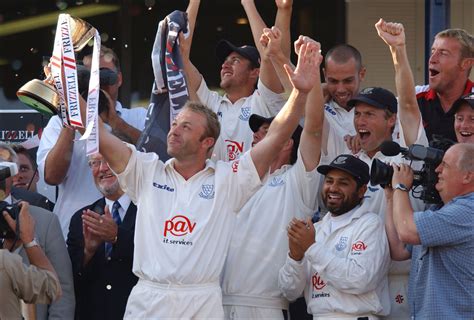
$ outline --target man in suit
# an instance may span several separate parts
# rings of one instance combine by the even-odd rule
[[[74,214],[71,220],[67,242],[70,256],[72,261],[77,305],[76,312],[76,319],[119,319],[123,318],[128,297],[138,279],[132,272],[136,207],[120,188],[117,178],[112,172],[107,164],[100,154],[95,154],[89,157],[89,163],[95,183],[98,189],[104,196],[90,205],[85,207]]]
[[[71,262],[68,255],[65,243],[57,216],[51,212],[42,208],[30,205],[29,210],[36,223],[35,232],[35,236],[36,240],[43,250],[56,271],[62,288],[62,297],[58,300],[49,305],[41,304],[37,304],[36,309],[32,311],[36,314],[36,319],[71,319],[74,314],[75,303]],[[0,183],[0,200],[10,204],[17,203],[19,199],[15,198],[11,193],[12,185],[12,177],[10,177]],[[17,163],[17,156],[14,150],[8,144],[0,143],[0,161],[8,161]],[[29,260],[26,252],[22,245],[21,239],[15,243],[16,249],[12,250],[20,255],[25,263],[29,265]],[[4,248],[9,248],[14,244],[7,239],[3,244]]]

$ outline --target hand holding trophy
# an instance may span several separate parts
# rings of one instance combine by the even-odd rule
[[[87,139],[87,154],[98,152],[98,137],[97,133],[98,113],[98,102],[100,86],[99,77],[100,37],[97,30],[85,21],[67,14],[60,14],[58,19],[53,52],[49,66],[51,72],[45,81],[34,79],[22,86],[17,92],[19,100],[34,109],[45,115],[58,115],[62,118],[63,126],[84,127],[81,116],[77,68],[75,54],[83,49],[90,40],[94,38],[94,43],[87,101],[86,130],[81,139]]]

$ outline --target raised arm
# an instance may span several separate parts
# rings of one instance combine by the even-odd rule
[[[284,55],[289,59],[291,55],[291,31],[290,33],[292,10],[293,0],[275,0],[276,5],[278,10],[276,15],[275,22],[275,26],[281,30],[281,48]]]
[[[378,34],[389,47],[391,52],[395,71],[395,81],[397,90],[399,110],[398,115],[403,131],[406,145],[414,144],[417,138],[421,116],[416,98],[414,80],[407,56],[405,34],[403,25],[399,23],[388,23],[381,19],[375,24]]]
[[[406,260],[410,258],[410,253],[406,249],[404,243],[400,239],[396,230],[393,220],[393,191],[391,187],[387,186],[384,190],[386,197],[387,206],[386,210],[385,219],[385,229],[387,236],[389,244],[391,260],[400,261]]]
[[[410,202],[408,191],[403,191],[399,189],[395,189],[393,197],[393,221],[399,238],[403,243],[416,245],[421,243],[414,219],[414,212]],[[413,181],[413,171],[408,165],[402,164],[399,166],[393,164],[394,173],[392,179],[392,185],[403,184],[409,189],[411,188]]]
[[[99,133],[99,146],[100,152],[103,156],[113,171],[118,174],[124,171],[126,167],[131,156],[131,150],[118,138],[106,129],[103,122],[99,117],[98,129]],[[80,95],[79,99],[81,111],[81,116],[85,124],[86,112],[87,107],[86,102]],[[113,104],[112,100],[108,97],[108,104]]]
[[[269,58],[265,55],[263,51],[263,47],[260,41],[264,28],[266,28],[265,22],[263,20],[257,10],[254,0],[242,0],[241,2],[244,9],[247,15],[250,25],[255,45],[259,52],[261,58],[260,69],[259,77],[263,84],[272,91],[276,93],[282,93],[283,89],[282,85]]]
[[[286,73],[284,66],[286,64],[294,68],[288,56],[285,55],[282,49],[282,33],[278,27],[275,26],[271,28],[265,28],[262,35],[260,39],[260,43],[263,48],[262,55],[263,59],[269,59],[271,62],[276,74],[286,93],[290,94],[293,88],[293,87]]]
[[[188,7],[186,11],[188,15],[189,29],[189,35],[186,40],[181,32],[179,38],[179,43],[180,51],[182,58],[183,66],[188,86],[188,90],[190,91],[190,96],[195,97],[195,93],[198,89],[202,80],[202,76],[196,67],[192,63],[190,60],[190,53],[194,32],[198,12],[200,3],[200,0],[189,0]]]
[[[314,170],[319,163],[321,151],[324,110],[324,99],[320,79],[320,69],[319,67],[323,58],[319,52],[321,47],[319,43],[315,42],[319,57],[318,66],[315,70],[316,76],[314,86],[310,92],[305,107],[305,120],[299,146],[305,168],[307,172]]]
[[[289,139],[296,128],[300,119],[303,114],[308,95],[315,83],[318,76],[319,63],[320,57],[319,49],[314,42],[310,42],[302,45],[299,51],[298,64],[294,72],[288,65],[284,65],[294,88],[287,102],[272,122],[266,137],[253,148],[251,149],[250,153],[260,177],[263,177],[267,172],[271,163],[285,142]]]
[[[71,161],[73,150],[75,134],[75,129],[65,127],[59,128],[54,128],[55,124],[51,124],[52,126],[48,125],[43,133],[43,137],[44,141],[39,149],[39,153],[47,152],[44,146],[48,145],[52,146],[46,156],[44,163],[44,178],[45,182],[51,185],[56,185],[61,184],[68,172]],[[57,137],[57,141],[47,141],[49,137]],[[59,136],[54,132],[54,131],[59,130]],[[50,121],[57,121],[53,117]]]

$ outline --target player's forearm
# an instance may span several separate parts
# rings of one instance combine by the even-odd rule
[[[385,230],[387,235],[388,243],[389,241],[390,255],[392,260],[401,261],[405,260],[409,258],[409,252],[405,249],[405,245],[400,239],[396,230],[393,219],[393,201],[387,199],[387,207],[385,219]]]
[[[281,48],[284,55],[289,59],[291,55],[291,34],[290,30],[292,10],[292,2],[289,6],[283,7],[278,7],[278,8],[275,20],[275,26],[281,30]]]
[[[134,127],[129,124],[120,117],[118,116],[108,124],[111,126],[113,132],[124,136],[130,140],[135,145],[141,135],[141,131]]]
[[[290,59],[283,54],[283,52],[280,54],[270,57],[271,60],[275,71],[286,93],[290,94],[293,88],[293,87],[284,68],[285,63],[286,64],[290,66],[294,69],[294,65],[291,63]]]
[[[49,152],[45,161],[44,172],[44,176],[45,182],[51,185],[57,185],[61,183],[65,178],[70,166],[73,151],[75,132],[73,129],[67,128],[62,128],[60,134],[56,143],[53,147]]]
[[[396,231],[397,231],[399,239],[404,243],[409,244],[420,244],[418,234],[414,220],[414,212],[410,203],[408,192],[399,190],[395,190],[393,197],[393,219]]]

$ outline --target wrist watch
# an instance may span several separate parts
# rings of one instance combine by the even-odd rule
[[[40,246],[39,243],[38,243],[36,238],[35,238],[30,242],[23,245],[23,246],[25,249],[30,248],[36,246],[40,247],[38,246]]]
[[[400,183],[396,184],[393,188],[393,190],[398,190],[396,189],[403,191],[408,192],[409,190],[407,186],[403,184]]]

